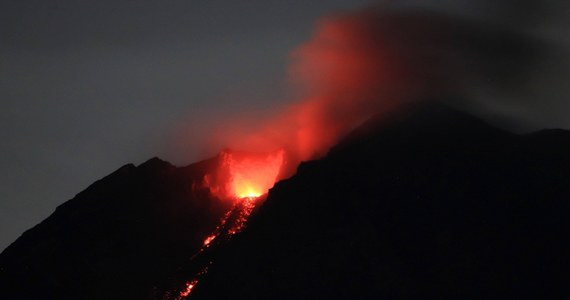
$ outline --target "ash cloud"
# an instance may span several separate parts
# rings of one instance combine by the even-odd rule
[[[517,97],[520,101],[512,104],[525,106],[525,96],[535,85],[537,70],[553,50],[542,39],[532,35],[528,27],[516,24],[540,20],[533,13],[540,10],[529,1],[526,5],[516,6],[509,4],[483,6],[489,14],[484,18],[476,13],[467,13],[403,6],[387,5],[354,12],[331,15],[318,21],[312,38],[292,52],[289,76],[298,93],[296,103],[272,115],[261,125],[255,122],[248,134],[227,130],[222,135],[230,147],[261,150],[285,148],[295,162],[321,156],[344,135],[371,115],[398,109],[401,105],[431,99],[446,100],[453,105],[466,107],[492,119],[497,108]],[[507,23],[506,12],[512,17]],[[486,96],[487,103],[479,100]],[[495,105],[495,109],[484,110]]]

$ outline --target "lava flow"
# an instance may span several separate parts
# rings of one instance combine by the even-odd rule
[[[283,166],[284,162],[285,151],[279,150],[272,153],[266,154],[241,153],[228,151],[223,151],[220,155],[218,170],[215,174],[206,176],[205,182],[209,187],[213,195],[223,198],[231,199],[234,203],[232,208],[224,215],[215,231],[204,240],[203,248],[209,247],[213,241],[217,239],[221,236],[225,236],[226,240],[243,229],[249,217],[261,198],[275,183]]]
[[[190,258],[201,270],[193,275],[185,284],[182,290],[178,291],[176,299],[186,299],[201,279],[207,273],[208,267],[212,264],[211,256],[215,248],[227,242],[236,234],[242,231],[255,208],[260,204],[263,197],[274,184],[278,177],[284,162],[285,153],[282,149],[273,153],[265,154],[237,153],[224,150],[220,155],[218,170],[213,174],[208,175],[204,178],[204,182],[215,196],[233,201],[232,208],[223,216],[213,233],[205,238],[201,249]]]

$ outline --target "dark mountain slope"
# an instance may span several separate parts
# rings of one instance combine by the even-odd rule
[[[202,259],[213,262],[192,293],[192,299],[217,299],[430,298],[445,299],[510,297],[515,298],[568,298],[570,222],[567,217],[570,210],[570,133],[562,130],[548,130],[521,136],[496,129],[467,114],[435,105],[424,105],[399,114],[379,117],[364,124],[320,160],[303,163],[295,176],[276,185],[244,231]],[[47,219],[25,233],[0,255],[0,299],[159,299],[171,288],[178,288],[198,266],[190,258],[214,229],[230,203],[218,201],[197,184],[219,161],[212,159],[183,168],[177,168],[158,159],[153,159],[140,166],[126,165],[62,205]]]
[[[498,298],[568,298],[570,235],[570,137],[567,131],[547,131],[521,136],[497,130],[466,114],[437,106],[424,106],[394,117],[390,121],[376,120],[367,123],[330,152],[326,158],[302,164],[296,176],[279,183],[271,190],[265,203],[251,221],[247,230],[227,247],[192,294],[193,299],[387,299],[413,298],[428,299]]]
[[[206,172],[216,164],[215,158],[183,168],[176,168],[168,163],[155,158],[139,166],[126,165],[91,186],[71,200],[58,207],[50,217],[26,232],[0,255],[0,299],[151,299],[158,298],[152,288],[168,278],[172,272],[201,246],[203,238],[215,228],[219,219],[228,208],[227,204],[219,202],[212,198],[208,191],[197,187]]]

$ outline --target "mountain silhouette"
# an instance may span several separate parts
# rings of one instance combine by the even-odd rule
[[[449,299],[474,298],[567,298],[570,294],[567,282],[570,227],[570,132],[562,130],[545,130],[530,134],[519,135],[495,128],[470,115],[441,105],[417,105],[401,112],[373,118],[355,130],[321,159],[302,163],[292,178],[278,182],[249,221],[246,229],[206,258],[211,264],[190,295],[192,299],[404,299],[426,298]],[[139,166],[127,165],[94,184],[60,207],[43,222],[26,232],[0,255],[0,299],[161,299],[171,283],[185,281],[184,273],[195,269],[190,259],[229,208],[228,203],[217,199],[197,183],[217,164],[217,157],[182,168],[177,168],[156,158]]]
[[[213,231],[221,217],[229,209],[229,205],[211,196],[209,190],[198,185],[206,172],[215,166],[217,160],[211,159],[182,168],[177,168],[156,157],[139,166],[126,165],[92,185],[72,199],[59,206],[53,214],[33,228],[27,231],[0,255],[0,299],[159,299],[157,287],[187,259],[202,246],[202,239]]]

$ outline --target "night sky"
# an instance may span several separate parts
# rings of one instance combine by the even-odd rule
[[[379,1],[348,0],[275,1],[269,0],[233,1],[229,0],[187,1],[116,0],[84,1],[0,0],[0,140],[0,250],[4,248],[23,232],[48,216],[60,204],[69,199],[92,183],[127,163],[139,164],[156,155],[177,165],[184,165],[215,154],[208,142],[210,131],[219,120],[245,112],[257,114],[280,107],[292,99],[286,78],[291,51],[311,37],[314,24],[319,17],[335,12],[364,8]],[[502,5],[492,4],[497,1],[431,1],[383,1],[382,5],[404,9],[433,10],[482,21],[492,26],[498,24],[532,36],[542,55],[527,72],[531,75],[521,93],[497,92],[491,87],[474,87],[472,109],[499,123],[521,122],[523,128],[560,127],[570,129],[568,90],[569,5],[564,1],[539,2],[527,1],[505,1]]]

